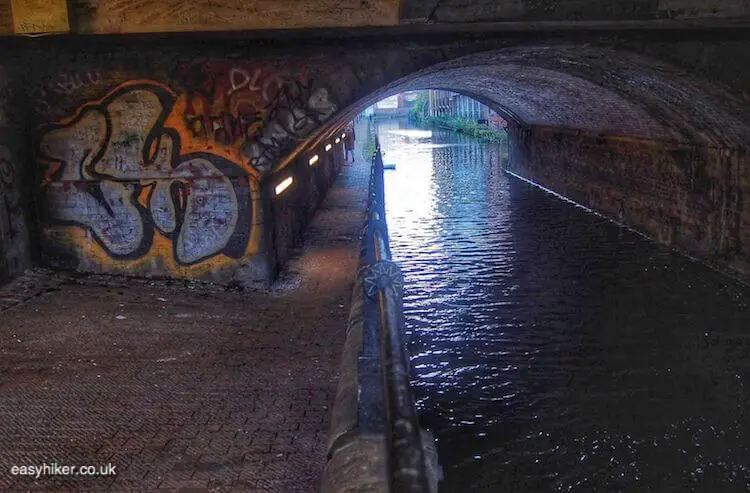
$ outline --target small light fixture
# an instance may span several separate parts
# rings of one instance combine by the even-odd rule
[[[310,166],[314,165],[319,159],[319,157],[317,154],[310,158],[309,163]]]
[[[340,138],[336,138],[335,140],[335,144],[336,144],[340,143],[341,139]]]
[[[332,145],[330,143],[326,145],[325,148],[326,151],[330,151],[332,149]]]
[[[346,134],[344,133],[342,133],[341,137],[343,140],[346,136]]]
[[[279,195],[287,189],[293,182],[294,181],[292,176],[289,176],[279,183],[275,188],[275,192],[277,196]]]

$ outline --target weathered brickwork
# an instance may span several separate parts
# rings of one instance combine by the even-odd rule
[[[734,271],[747,278],[750,274],[750,206],[745,198],[750,196],[750,156],[743,151],[681,145],[638,139],[607,138],[549,128],[522,129],[514,127],[508,168],[520,175],[635,228],[659,241],[687,251],[724,269]]]
[[[29,224],[29,198],[28,175],[30,170],[23,166],[24,153],[22,128],[24,123],[23,115],[16,111],[17,90],[12,71],[0,62],[0,283],[7,279],[24,271],[30,263]]]
[[[273,60],[264,64],[248,62],[207,61],[172,64],[169,73],[140,77],[137,69],[114,71],[107,66],[82,63],[76,69],[50,77],[45,76],[31,94],[37,121],[36,165],[41,173],[43,259],[50,265],[87,272],[103,272],[145,276],[189,277],[225,282],[268,281],[276,266],[272,262],[274,217],[265,213],[273,194],[263,195],[260,183],[280,157],[329,118],[338,107],[325,87],[319,85],[304,67],[274,67]],[[329,166],[310,168],[310,172],[324,174]],[[319,197],[321,191],[307,187],[302,191]]]
[[[256,0],[249,2],[238,0],[147,0],[139,2],[127,2],[116,0],[73,0],[69,4],[66,24],[71,32],[82,34],[203,31],[384,26],[415,22],[455,23],[512,21],[519,22],[550,21],[564,22],[734,19],[747,17],[747,3],[741,0],[595,0],[369,0]],[[11,0],[0,0],[0,34],[43,32],[59,27],[50,22],[50,11],[65,8],[66,2],[58,0],[50,6],[49,2],[15,2],[15,13],[11,12]]]
[[[276,178],[266,182],[266,195],[273,198],[269,202],[269,215],[274,218],[273,226],[270,232],[274,255],[273,264],[277,266],[285,265],[294,248],[302,245],[305,226],[311,221],[326,193],[345,161],[343,142],[337,144],[332,143],[329,151],[324,146],[315,152],[311,151],[300,156]],[[289,176],[295,177],[293,185],[279,197],[275,197],[274,187]],[[309,163],[318,156],[314,163]]]
[[[747,5],[739,0],[729,0],[710,2],[698,0],[621,0],[615,1],[593,0],[442,0],[406,0],[403,9],[406,19],[421,20],[428,18],[434,22],[518,21],[552,21],[639,20],[672,19],[731,18],[739,18],[747,16]]]

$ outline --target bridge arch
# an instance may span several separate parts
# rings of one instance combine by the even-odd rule
[[[617,49],[584,45],[524,46],[481,52],[434,64],[390,81],[351,101],[317,132],[315,137],[341,125],[368,106],[390,95],[417,89],[444,89],[467,95],[487,105],[523,127],[554,127],[600,135],[744,150],[750,141],[750,114],[743,101],[719,84],[694,75],[664,61]],[[280,169],[286,163],[283,159],[275,168]]]
[[[587,43],[528,37],[483,39],[480,35],[464,39],[358,38],[349,44],[333,39],[309,46],[291,41],[279,48],[259,48],[254,41],[217,40],[207,48],[204,38],[127,39],[127,50],[115,56],[112,51],[125,45],[123,38],[93,44],[76,38],[64,45],[42,40],[20,45],[15,59],[4,62],[15,106],[9,108],[22,117],[31,135],[20,137],[1,154],[19,171],[26,155],[40,182],[12,187],[38,188],[38,234],[45,263],[86,271],[224,279],[267,277],[279,262],[272,227],[288,220],[275,218],[274,185],[295,168],[310,186],[305,199],[289,199],[285,217],[303,223],[322,190],[309,175],[308,159],[362,109],[385,97],[406,90],[435,88],[466,94],[508,117],[510,140],[508,169],[608,216],[618,217],[636,229],[734,272],[750,275],[750,201],[743,200],[749,184],[747,146],[750,141],[750,115],[746,106],[747,81],[725,71],[710,79],[697,74],[696,64],[678,54],[666,62],[666,53],[681,42],[639,43],[592,36]],[[20,199],[11,204],[29,217],[36,213]],[[207,199],[222,196],[217,210]],[[289,210],[304,209],[301,220]],[[716,53],[717,43],[704,53]]]
[[[589,45],[566,45],[558,46],[524,46],[485,51],[434,64],[390,81],[350,102],[305,143],[313,147],[340,131],[340,127],[363,109],[385,97],[405,91],[421,89],[441,89],[460,93],[482,102],[509,120],[510,150],[508,169],[604,214],[618,219],[659,241],[674,246],[734,273],[749,275],[750,236],[745,225],[750,223],[750,210],[743,200],[749,182],[747,149],[750,141],[750,113],[743,101],[719,83],[688,72],[669,63],[629,51]],[[282,170],[289,160],[280,160],[275,170]]]

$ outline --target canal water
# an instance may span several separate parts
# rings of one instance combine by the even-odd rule
[[[746,491],[750,488],[750,422],[747,409],[750,378],[750,290],[700,264],[502,172],[499,146],[440,130],[427,131],[410,128],[405,122],[387,121],[377,125],[385,162],[397,166],[385,176],[387,214],[393,257],[403,267],[406,283],[404,299],[416,396],[421,416],[435,434],[445,477],[441,491],[450,493],[552,491],[601,492]]]

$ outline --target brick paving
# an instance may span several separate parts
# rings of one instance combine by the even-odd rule
[[[363,219],[369,168],[360,157],[355,165],[346,165],[308,231],[307,241],[270,291],[232,291],[210,284],[125,279],[106,276],[75,276],[38,270],[0,288],[0,491],[174,491],[185,492],[226,491],[317,492],[324,459],[329,410],[333,399],[358,251],[358,235]],[[12,466],[46,464],[116,466],[116,476],[43,476],[37,479],[9,474]],[[365,130],[360,126],[358,143],[364,143]]]

